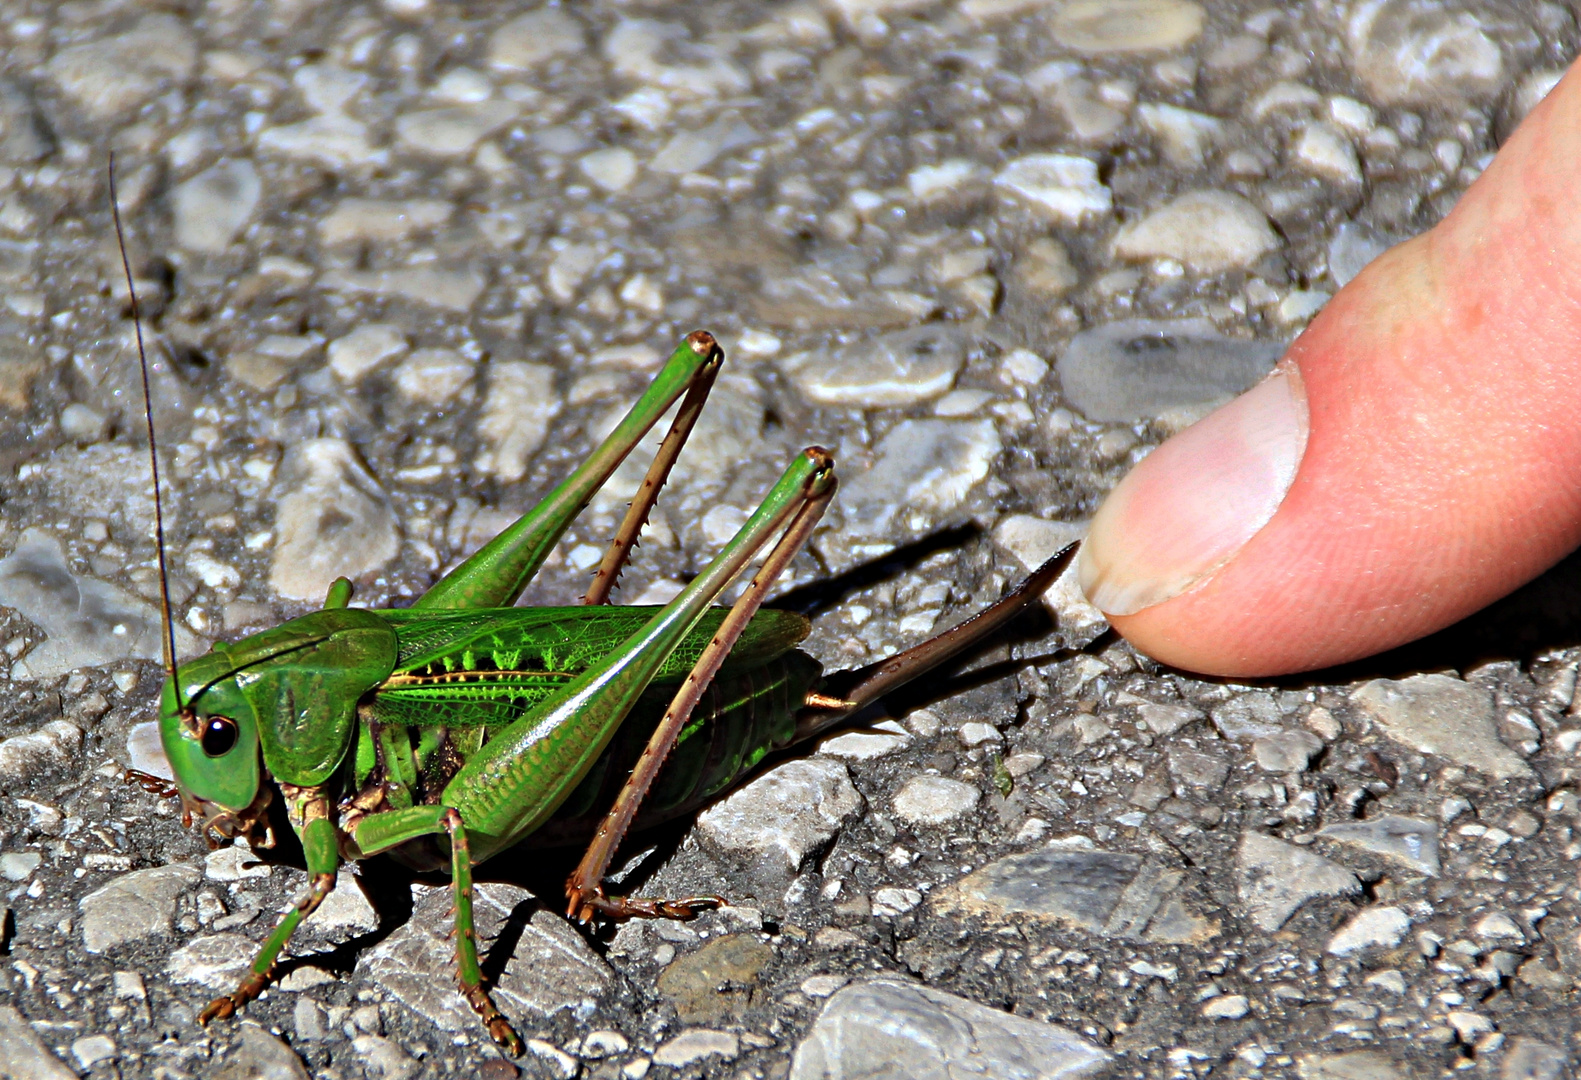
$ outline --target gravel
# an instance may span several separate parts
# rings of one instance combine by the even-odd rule
[[[118,782],[118,766],[161,767],[147,722],[160,678],[152,509],[124,289],[106,211],[105,152],[112,147],[152,364],[180,653],[308,611],[342,572],[368,607],[403,605],[546,493],[615,423],[677,340],[703,325],[730,357],[616,597],[663,599],[692,577],[802,445],[833,448],[843,489],[785,586],[815,619],[806,647],[832,671],[880,661],[979,609],[1085,527],[1103,494],[1160,440],[1256,380],[1325,300],[1381,253],[1439,220],[1574,55],[1578,27],[1564,5],[1368,0],[1266,4],[1177,0],[712,0],[699,4],[173,6],[137,1],[8,12],[0,112],[0,643],[9,684],[0,713],[0,1058],[19,1077],[439,1077],[1136,1076],[1398,1080],[1460,1071],[1507,1080],[1557,1080],[1575,1070],[1572,997],[1581,977],[1575,636],[1553,614],[1576,606],[1574,568],[1406,655],[1301,679],[1242,687],[1161,669],[1112,636],[1066,576],[1016,638],[886,703],[896,722],[832,738],[623,853],[615,888],[653,896],[722,893],[733,905],[692,922],[584,936],[557,915],[569,858],[551,851],[512,852],[479,868],[485,968],[531,1048],[516,1065],[502,1060],[453,986],[448,893],[379,859],[348,875],[242,1021],[194,1024],[306,885],[288,854],[204,846],[171,802]],[[646,468],[637,452],[582,516],[525,594],[530,604],[572,601]]]

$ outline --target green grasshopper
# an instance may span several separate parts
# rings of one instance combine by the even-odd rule
[[[522,1041],[488,996],[478,961],[471,904],[472,867],[532,836],[592,840],[567,885],[570,918],[690,917],[725,902],[717,896],[655,899],[607,896],[601,882],[626,831],[687,813],[747,775],[769,752],[810,737],[852,716],[885,693],[991,635],[1038,597],[1067,564],[1074,545],[1056,555],[1001,601],[954,629],[884,662],[823,680],[819,663],[795,649],[810,627],[799,614],[759,608],[767,591],[804,543],[836,490],[832,457],[816,446],[797,456],[739,532],[691,583],[664,607],[611,607],[607,600],[724,360],[712,335],[698,330],[683,341],[607,441],[542,501],[402,611],[350,608],[352,585],[342,577],[331,586],[323,608],[176,666],[167,594],[164,598],[168,676],[158,708],[159,731],[176,782],[130,772],[127,778],[174,797],[214,844],[240,835],[265,842],[267,811],[277,787],[304,852],[310,889],[279,921],[238,988],[205,1007],[199,1022],[229,1017],[268,986],[293,930],[331,893],[339,863],[386,852],[419,869],[448,868],[452,880],[458,985],[497,1043],[519,1055]],[[681,406],[580,607],[511,607],[565,530],[654,423],[684,394]],[[741,596],[727,611],[709,605],[780,534]],[[163,516],[155,516],[163,570]],[[606,812],[604,792],[619,788]]]

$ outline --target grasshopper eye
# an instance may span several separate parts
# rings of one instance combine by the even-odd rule
[[[200,742],[204,753],[211,758],[222,756],[230,751],[238,740],[238,727],[234,720],[227,717],[215,715],[207,719],[201,735]]]

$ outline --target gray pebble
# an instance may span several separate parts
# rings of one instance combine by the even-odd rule
[[[172,194],[175,239],[178,245],[190,251],[206,254],[217,254],[226,251],[251,219],[262,196],[262,184],[255,166],[247,159],[233,159],[222,162],[178,185]]]
[[[490,945],[512,918],[525,919],[518,942],[493,991],[494,1001],[515,1024],[532,1024],[563,1010],[583,1019],[595,1013],[601,1000],[614,991],[616,976],[565,921],[544,910],[526,889],[486,882],[475,887],[474,910],[480,956],[487,956]],[[473,1031],[477,1016],[455,988],[454,946],[451,940],[450,889],[425,888],[414,907],[411,920],[358,958],[358,975],[375,983],[415,1013],[449,1032]]]
[[[787,762],[753,780],[698,816],[698,832],[708,843],[739,858],[765,863],[778,874],[798,873],[810,855],[826,847],[845,821],[865,807],[843,763],[823,758]]]
[[[0,1061],[4,1062],[8,1075],[16,1080],[76,1080],[76,1073],[50,1053],[28,1022],[13,1005],[0,1005]]]
[[[923,775],[907,780],[893,798],[894,810],[901,819],[918,826],[938,826],[954,820],[974,809],[982,797],[981,790],[971,785],[944,777]]]
[[[1130,422],[1157,416],[1170,410],[1224,400],[1250,387],[1271,371],[1284,346],[1276,342],[1252,342],[1226,338],[1205,319],[1148,320],[1140,319],[1119,321],[1078,333],[1056,364],[1066,402],[1094,422]]]
[[[1426,674],[1399,680],[1374,680],[1353,691],[1350,699],[1377,722],[1391,739],[1424,753],[1435,754],[1503,780],[1534,775],[1529,765],[1497,738],[1493,695],[1486,689],[1446,675]]]
[[[84,943],[89,952],[100,953],[124,943],[170,932],[173,926],[179,897],[199,880],[200,872],[191,865],[175,864],[139,870],[122,875],[83,897],[78,904],[82,916],[80,922]]]
[[[1188,910],[1175,894],[1185,874],[1138,855],[1085,848],[1049,847],[998,859],[935,894],[934,905],[939,911],[980,915],[1003,920],[1017,915],[1056,921],[1108,937],[1174,943],[1204,940],[1214,933],[1214,925]]]
[[[1426,0],[1387,0],[1356,6],[1346,28],[1355,71],[1378,104],[1429,104],[1449,98],[1478,98],[1497,92],[1503,85],[1504,66],[1501,50],[1479,17],[1471,11],[1450,9]]]
[[[1315,735],[1302,729],[1293,729],[1255,739],[1252,746],[1253,757],[1264,771],[1275,773],[1303,772],[1307,769],[1310,759],[1322,749],[1324,743]]]
[[[1437,825],[1427,820],[1395,815],[1383,815],[1363,821],[1337,822],[1326,826],[1318,832],[1318,836],[1394,859],[1421,873],[1437,876],[1440,868]]]
[[[803,1042],[797,1048],[790,1072],[792,1080],[855,1080],[860,1077],[893,1075],[935,1080],[964,1075],[992,1076],[1006,1080],[1065,1080],[1096,1075],[1105,1069],[1110,1054],[1065,1027],[1033,1021],[926,987],[889,978],[848,985],[831,997]]]
[[[848,531],[861,535],[878,535],[889,531],[897,515],[914,511],[937,517],[948,513],[960,505],[975,484],[985,477],[1002,444],[992,421],[960,421],[929,419],[903,421],[890,430],[876,446],[874,466],[851,479],[842,489],[841,503]]]
[[[382,489],[361,463],[351,445],[341,439],[321,438],[308,440],[290,449],[281,468],[284,495],[279,500],[275,524],[276,540],[269,585],[281,596],[306,600],[322,600],[330,583],[340,575],[354,579],[382,568],[398,553],[400,541],[395,515]]]
[[[171,952],[165,966],[165,975],[174,982],[196,985],[217,993],[228,993],[234,990],[247,973],[258,951],[259,945],[246,936],[230,933],[220,933],[193,938],[184,946]]]
[[[796,354],[781,361],[780,366],[808,399],[818,404],[868,409],[911,405],[934,399],[949,390],[965,361],[969,338],[960,330],[942,323],[888,334],[832,353],[826,349]]]
[[[1306,850],[1262,834],[1249,831],[1243,834],[1237,857],[1238,891],[1240,900],[1247,910],[1252,922],[1270,933],[1279,929],[1303,903],[1316,897],[1354,895],[1361,891],[1361,884],[1350,870]]]
[[[310,1075],[299,1057],[281,1040],[251,1021],[242,1021],[240,1046],[216,1074],[219,1080],[309,1080]]]

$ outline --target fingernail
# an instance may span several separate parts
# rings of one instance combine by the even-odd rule
[[[1282,369],[1160,446],[1123,479],[1096,513],[1079,559],[1080,584],[1091,602],[1108,615],[1130,615],[1181,594],[1232,558],[1273,516],[1293,481],[1307,441],[1306,409],[1297,371]]]

